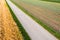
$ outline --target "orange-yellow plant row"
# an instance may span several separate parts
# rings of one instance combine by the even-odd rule
[[[23,37],[17,26],[17,25],[13,19],[10,12],[5,0],[0,0],[0,40],[23,40]]]

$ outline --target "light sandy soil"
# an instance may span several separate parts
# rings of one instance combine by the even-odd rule
[[[0,0],[0,40],[23,40],[23,39],[22,35],[17,26],[17,25],[13,19],[7,5],[5,1],[6,0]]]
[[[47,25],[50,26],[56,30],[60,32],[60,15],[57,14],[60,14],[60,13],[57,13],[55,12],[42,7],[32,5],[24,3],[25,2],[19,2],[17,1],[18,4],[24,8],[29,12],[31,13],[31,15],[35,16],[37,18]],[[54,5],[55,5],[55,4],[54,3]]]

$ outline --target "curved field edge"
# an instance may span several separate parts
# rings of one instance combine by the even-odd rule
[[[20,30],[23,36],[24,40],[31,40],[29,36],[25,30],[20,22],[17,18],[16,16],[10,7],[6,1],[6,3],[8,6],[12,16],[17,25],[19,29],[19,32]]]
[[[41,21],[40,20],[36,18],[32,15],[26,10],[22,7],[11,0],[10,1],[12,2],[19,8],[23,11],[33,19],[42,26],[44,27],[42,28],[45,28],[47,30],[57,38],[60,39],[60,33],[46,25]]]

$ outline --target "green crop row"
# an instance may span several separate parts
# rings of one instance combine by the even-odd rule
[[[44,1],[55,2],[60,3],[60,0],[41,0]]]

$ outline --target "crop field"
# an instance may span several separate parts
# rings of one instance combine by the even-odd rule
[[[41,0],[44,1],[55,2],[60,3],[60,0]]]
[[[15,22],[12,17],[8,7],[5,0],[0,0],[0,40],[24,40],[22,35],[18,28],[17,24]]]
[[[60,38],[60,3],[55,3],[55,2],[40,1],[40,0],[18,0],[17,2],[16,0],[11,0],[13,3],[15,3],[19,8],[22,8],[24,12],[25,11],[27,14],[32,15],[31,17],[33,17],[33,19],[35,19],[36,21],[39,21],[38,23],[41,21],[43,24],[42,24],[43,27],[45,25],[45,27],[44,28],[46,28],[49,31],[50,31],[51,33],[58,37],[58,38]],[[39,21],[39,20],[41,20]],[[35,18],[36,18],[36,19]],[[38,20],[37,20],[38,19]],[[40,24],[41,24],[41,23]],[[47,26],[46,26],[47,25]]]

